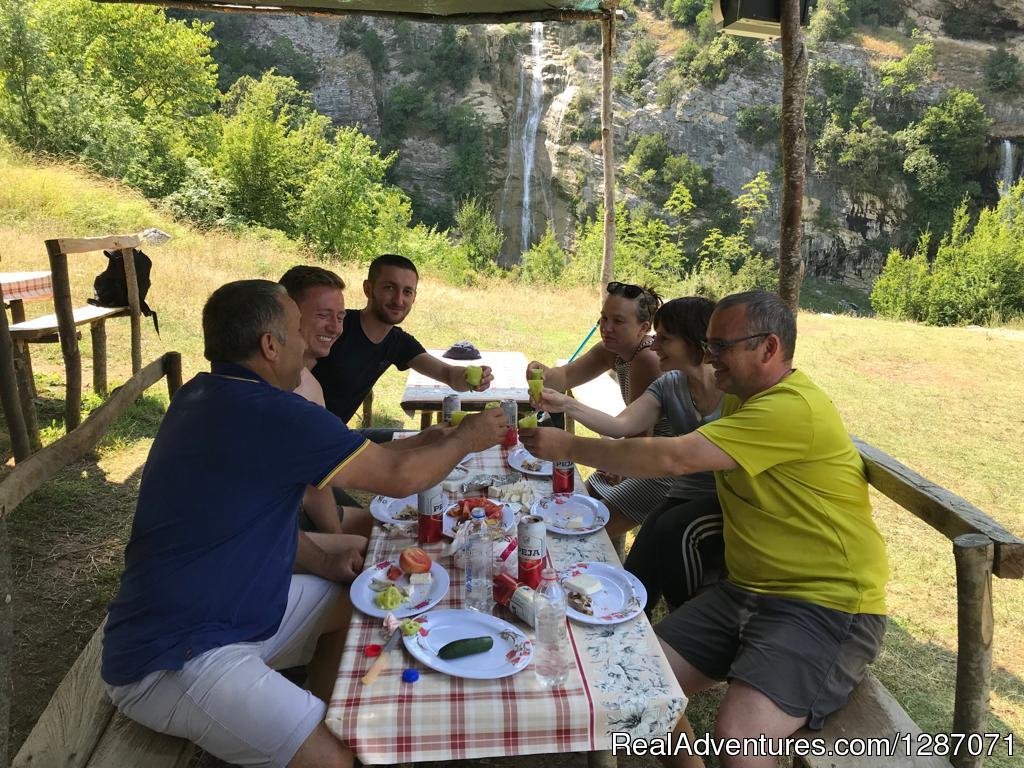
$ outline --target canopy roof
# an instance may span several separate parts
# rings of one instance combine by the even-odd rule
[[[619,0],[96,0],[100,2],[135,2],[196,10],[248,12],[286,12],[310,15],[336,15],[359,14],[400,17],[411,20],[468,23],[486,23],[549,20],[581,20],[606,18],[614,12]]]

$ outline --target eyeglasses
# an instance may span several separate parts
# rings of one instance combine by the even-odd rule
[[[644,289],[640,286],[634,284],[624,283],[616,281],[612,281],[607,284],[607,294],[621,295],[628,299],[635,299],[645,293]]]
[[[772,334],[768,332],[762,332],[739,338],[731,339],[714,340],[702,341],[700,346],[703,352],[707,355],[714,357],[718,357],[726,350],[742,342],[760,338],[764,338]]]

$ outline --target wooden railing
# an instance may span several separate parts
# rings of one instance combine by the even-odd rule
[[[992,575],[1008,579],[1024,578],[1024,541],[1006,530],[982,511],[965,500],[921,476],[881,450],[854,437],[855,443],[865,462],[868,481],[879,491],[952,541],[956,572],[957,598],[957,666],[952,733],[984,733],[989,710],[993,632]],[[961,754],[949,756],[955,768],[973,768],[982,764],[982,757],[968,755],[964,749]]]
[[[181,355],[176,352],[168,352],[139,371],[120,387],[79,426],[52,444],[19,463],[0,484],[0,766],[8,764],[10,713],[10,677],[13,643],[12,588],[6,518],[21,502],[67,466],[94,449],[114,422],[121,417],[144,391],[166,377],[169,396],[173,396],[182,383]]]

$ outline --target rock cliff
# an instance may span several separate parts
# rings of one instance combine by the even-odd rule
[[[507,240],[501,260],[508,265],[550,225],[563,243],[569,244],[581,215],[592,213],[601,199],[602,173],[599,142],[592,141],[599,123],[600,60],[596,26],[547,24],[515,30],[490,26],[471,28],[469,40],[478,58],[479,71],[460,92],[445,90],[445,100],[472,107],[488,138],[484,189]],[[657,106],[657,88],[672,64],[669,53],[658,51],[635,98],[617,93],[614,101],[616,157],[620,167],[635,136],[655,132],[664,134],[672,152],[685,154],[714,173],[714,182],[735,196],[758,171],[777,173],[779,158],[773,141],[758,149],[737,136],[737,115],[746,107],[778,104],[781,99],[781,63],[776,54],[754,75],[732,74],[722,85],[683,88],[666,107]],[[263,45],[282,35],[317,61],[321,72],[313,93],[316,106],[339,124],[354,124],[379,140],[386,131],[383,118],[388,93],[399,83],[413,83],[415,75],[401,56],[398,24],[377,20],[358,22],[373,30],[383,45],[384,58],[375,65],[360,48],[341,43],[340,29],[352,20],[320,20],[298,17],[263,17],[250,22],[249,36]],[[937,77],[918,98],[936,100],[951,86],[969,87],[981,97],[993,125],[985,191],[994,200],[996,181],[1004,175],[1019,176],[1024,135],[1024,101],[1017,95],[999,97],[988,93],[981,84],[983,60],[996,42],[1024,58],[1024,6],[1017,0],[969,0],[979,16],[978,30],[998,29],[998,41],[945,38],[943,15],[962,0],[915,0],[907,13],[913,24],[935,36]],[[816,176],[811,167],[806,188],[804,244],[808,273],[867,289],[884,264],[886,244],[899,236],[906,195],[898,186],[883,198],[856,193]],[[419,202],[437,208],[453,205],[449,175],[456,155],[433,125],[415,125],[401,140],[393,179]],[[900,53],[882,35],[817,46],[810,58],[836,61],[872,76],[872,64]],[[758,232],[769,249],[777,238],[777,216],[774,210]],[[616,72],[622,72],[633,20],[622,26]],[[436,27],[416,30],[418,45],[427,45],[438,33]],[[630,202],[637,199],[620,179],[620,190]]]

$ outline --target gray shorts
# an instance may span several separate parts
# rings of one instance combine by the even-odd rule
[[[216,757],[233,765],[285,768],[314,729],[325,718],[326,704],[273,670],[308,663],[316,647],[321,621],[335,605],[341,586],[311,575],[293,575],[285,614],[276,635],[261,642],[232,644],[211,650],[187,662],[180,671],[155,671],[137,682],[122,686],[106,686],[112,701],[124,715],[156,731],[188,739]]]
[[[788,715],[806,718],[809,728],[820,729],[826,716],[843,706],[879,651],[886,626],[886,616],[871,614],[850,614],[800,600],[756,594],[723,580],[680,607],[657,625],[655,632],[687,661],[707,677],[718,680],[739,680],[761,691]]]

